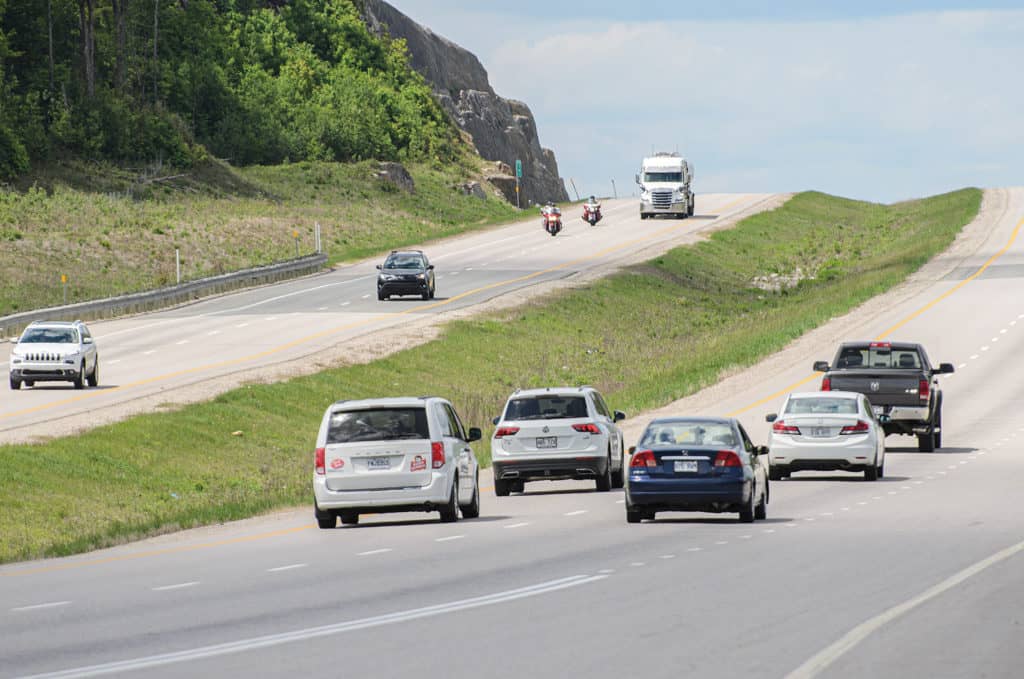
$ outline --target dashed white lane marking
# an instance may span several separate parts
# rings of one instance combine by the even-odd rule
[[[316,310],[321,311],[327,311],[328,309],[328,307],[324,306],[326,307],[320,307]]]
[[[729,544],[728,541],[716,541],[715,544],[720,546]]]
[[[900,486],[901,490],[909,490],[913,488],[910,486]]]
[[[883,498],[880,496],[872,496],[871,500],[880,500]]]
[[[459,272],[457,271],[454,271],[450,272],[451,277],[452,276],[455,276],[459,274]]]
[[[435,542],[443,542],[457,540],[465,538],[465,535],[455,535],[443,537],[435,539]]]
[[[898,494],[897,491],[888,491],[889,496],[890,495],[894,495]]]
[[[687,549],[688,552],[698,552],[703,550],[703,548],[699,547],[692,547]]]
[[[374,555],[381,554],[393,551],[391,548],[383,548],[379,549],[371,550],[368,551],[357,553],[357,556],[369,556]]]
[[[943,471],[939,471],[938,474],[941,475],[947,475],[947,472]]]
[[[279,572],[297,569],[303,568],[307,566],[306,562],[287,565],[267,569],[267,572]]]
[[[924,481],[918,480],[917,480],[913,482],[915,485],[920,485],[924,483]]]
[[[1015,326],[1017,322],[1016,320],[1012,320],[1009,325],[1011,326]]]
[[[835,515],[831,512],[823,512],[825,513],[821,513],[820,516],[825,517]]]
[[[207,333],[207,336],[214,336],[219,334],[222,332],[219,330],[214,330]]]
[[[666,560],[672,559],[676,557],[676,555],[674,554],[666,554],[660,556],[661,559]]]
[[[237,324],[233,327],[238,328],[244,328],[250,325],[247,321],[246,323]]]
[[[632,562],[630,565],[633,567],[642,567],[646,565],[644,562]]]
[[[112,360],[107,360],[104,362],[108,365],[115,364],[121,362],[121,359],[114,359]]]
[[[341,306],[347,306],[351,304],[350,300],[345,302],[341,303]]]
[[[187,582],[150,588],[153,592],[169,591],[191,587],[198,585],[200,581],[191,581]]]
[[[576,511],[571,511],[564,514],[564,516],[574,516],[583,514],[587,513],[588,510],[574,510]]]
[[[526,526],[530,525],[529,524],[529,522],[521,522],[519,523],[511,524],[504,526],[505,528],[510,529],[518,528]]]
[[[816,520],[812,517],[806,517],[805,516],[804,521],[808,522],[812,522]]]
[[[968,366],[967,365],[966,363],[961,363],[960,365],[959,363],[958,369],[962,369]]]
[[[988,351],[990,347],[988,346],[984,346],[982,347],[981,347],[980,351],[984,352]]]
[[[849,507],[843,507],[842,506],[841,511],[849,511],[852,509]]]
[[[768,534],[773,533],[775,532],[775,529],[766,529],[761,532]]]
[[[963,460],[958,463],[961,465],[967,464],[970,461],[968,460]]]
[[[1007,328],[1006,330],[1005,328],[1000,330],[1000,334],[1006,334],[1007,332]]]
[[[176,345],[183,345],[189,343],[189,340],[185,339],[187,340],[181,340],[177,342],[176,341]]]
[[[143,355],[150,355],[156,352],[156,350],[150,350],[143,352]]]
[[[860,501],[856,504],[861,505],[866,505],[869,504],[865,501]]]
[[[981,451],[977,454],[980,455],[985,455],[987,451]]]
[[[473,271],[473,267],[467,267],[466,266],[465,271],[470,272],[468,271]]]
[[[597,572],[600,574],[604,575],[611,574],[612,574],[616,571],[613,569],[602,569]]]
[[[747,534],[749,535],[742,535],[741,534],[740,539],[750,539],[754,536]]]
[[[362,299],[367,299],[371,296],[368,294],[361,296]]]
[[[999,341],[999,338],[997,337],[993,337],[991,340],[992,343],[995,343]]]
[[[951,465],[946,468],[950,470],[955,470],[957,467],[955,465]]]
[[[263,319],[266,322],[272,322],[277,320],[277,317],[275,316],[270,316],[272,317],[267,317]]]
[[[10,609],[12,612],[16,612],[36,610],[59,607],[69,605],[73,602],[69,601],[56,601],[45,603],[25,606],[12,608]]]

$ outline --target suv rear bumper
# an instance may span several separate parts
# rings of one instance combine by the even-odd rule
[[[317,506],[322,510],[335,510],[348,509],[374,511],[435,511],[448,502],[451,491],[451,481],[447,474],[434,472],[430,484],[424,486],[371,490],[352,490],[338,491],[327,489],[325,476],[317,475],[314,479],[314,493]]]
[[[606,455],[578,455],[573,457],[561,458],[511,460],[492,460],[494,479],[499,480],[564,480],[568,479],[579,480],[593,479],[602,476],[606,473],[609,462]]]

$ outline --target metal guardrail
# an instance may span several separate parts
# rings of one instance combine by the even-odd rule
[[[115,297],[18,313],[0,318],[0,340],[18,335],[32,320],[93,320],[133,314],[169,307],[193,301],[206,296],[297,277],[318,271],[327,263],[327,254],[313,254],[282,262],[196,280],[151,291],[127,294]]]

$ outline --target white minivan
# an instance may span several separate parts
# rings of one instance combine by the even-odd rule
[[[339,401],[327,407],[317,437],[313,480],[316,517],[320,528],[334,528],[339,517],[343,524],[358,524],[360,513],[420,511],[440,513],[442,522],[454,522],[459,516],[476,519],[480,511],[479,470],[476,457],[469,444],[481,438],[480,429],[473,427],[466,430],[451,403],[440,397],[400,397],[361,400]]]

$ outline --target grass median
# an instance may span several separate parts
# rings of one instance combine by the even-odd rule
[[[981,191],[968,189],[887,207],[810,192],[799,194],[777,210],[752,216],[731,229],[589,285],[510,310],[449,324],[440,339],[365,365],[341,367],[276,384],[252,384],[173,412],[140,416],[76,436],[33,445],[0,446],[0,562],[73,553],[167,531],[240,518],[284,506],[311,503],[310,479],[314,438],[325,406],[338,398],[434,393],[451,398],[468,425],[483,426],[486,439],[476,448],[481,461],[488,462],[490,422],[514,387],[589,383],[601,388],[612,407],[634,413],[670,402],[715,382],[724,372],[752,364],[813,328],[892,287],[948,246],[980,208]]]

